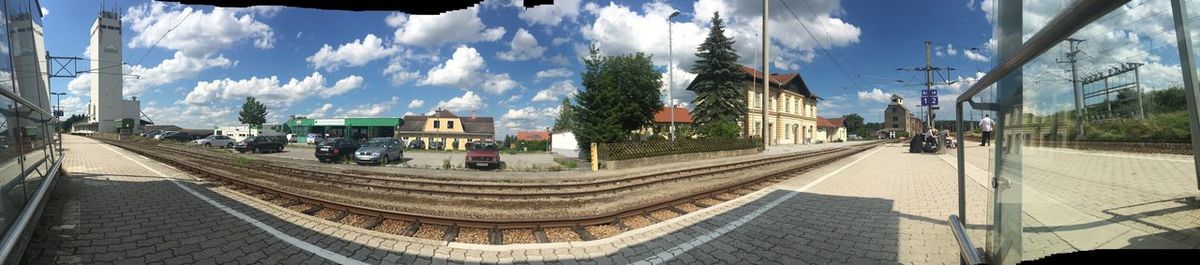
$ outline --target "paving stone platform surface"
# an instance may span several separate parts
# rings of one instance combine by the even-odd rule
[[[23,263],[124,263],[139,264],[224,263],[303,264],[308,263],[427,264],[431,263],[694,264],[957,264],[955,245],[945,219],[957,210],[955,170],[939,156],[904,153],[907,148],[896,144],[877,148],[800,175],[790,180],[729,202],[614,237],[586,242],[493,246],[429,241],[365,230],[301,214],[227,189],[215,187],[175,169],[124,150],[81,137],[65,136],[67,177],[62,178],[25,253]],[[972,209],[982,209],[983,200],[971,200]],[[981,185],[974,185],[971,192],[985,192]],[[970,215],[984,216],[981,210]]]

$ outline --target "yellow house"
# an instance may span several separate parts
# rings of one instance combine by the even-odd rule
[[[460,117],[446,110],[438,109],[431,115],[407,115],[403,117],[404,122],[396,133],[396,137],[408,143],[414,140],[420,140],[425,143],[423,148],[427,149],[439,142],[446,150],[465,150],[468,143],[478,140],[494,140],[494,121],[492,117],[478,117],[474,115],[470,117]]]
[[[811,92],[798,73],[788,73],[784,74],[772,74],[769,79],[771,85],[769,101],[767,122],[767,131],[771,144],[804,144],[811,143],[816,140],[817,120],[817,100],[821,99]],[[763,73],[751,67],[742,66],[738,69],[743,76],[743,86],[747,90],[746,97],[748,112],[740,125],[742,129],[742,135],[760,137],[760,129],[762,125]],[[693,85],[707,76],[701,75],[694,78]],[[688,90],[693,90],[690,84]]]

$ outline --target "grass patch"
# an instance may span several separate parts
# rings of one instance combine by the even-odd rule
[[[578,161],[573,159],[559,158],[557,157],[553,159],[553,160],[560,165],[565,168],[570,169],[574,169],[578,167]]]
[[[231,158],[233,163],[240,166],[248,166],[253,164],[255,160],[244,156],[238,155],[236,155]]]

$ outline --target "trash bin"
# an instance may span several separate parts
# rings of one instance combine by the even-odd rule
[[[909,152],[912,153],[922,153],[923,151],[923,146],[925,145],[923,139],[924,137],[923,137],[919,135],[911,137],[910,143],[910,147]]]

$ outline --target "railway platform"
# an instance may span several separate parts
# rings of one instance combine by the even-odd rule
[[[651,264],[729,263],[770,264],[950,264],[958,262],[956,248],[944,218],[956,210],[955,183],[953,167],[937,156],[905,153],[906,148],[895,144],[878,147],[801,174],[785,182],[698,211],[604,239],[564,243],[485,245],[433,241],[362,229],[294,211],[245,194],[214,185],[137,154],[87,138],[63,136],[68,152],[64,169],[69,173],[57,187],[24,255],[24,263],[145,263],[382,264],[476,263]],[[899,167],[921,170],[895,170]]]

